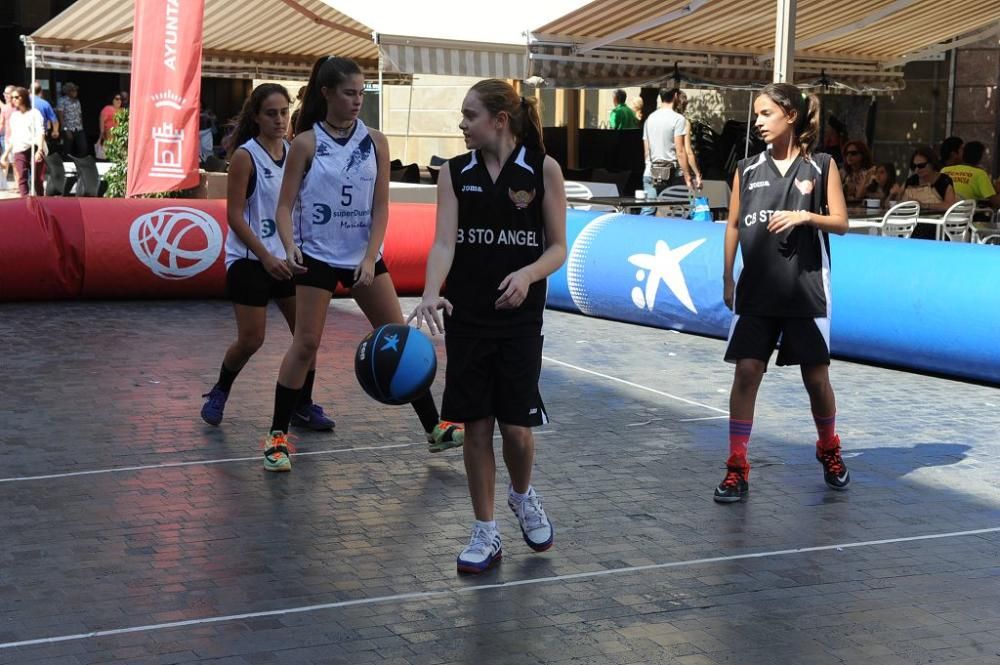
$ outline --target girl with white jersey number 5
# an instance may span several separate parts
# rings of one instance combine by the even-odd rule
[[[226,142],[230,160],[227,189],[227,217],[230,228],[226,241],[227,295],[233,302],[237,327],[237,338],[226,351],[217,382],[207,395],[200,415],[208,424],[219,425],[234,381],[251,356],[261,347],[265,338],[268,302],[273,298],[293,332],[295,319],[295,289],[291,271],[285,262],[285,251],[276,232],[274,216],[288,149],[283,137],[288,124],[289,96],[283,85],[263,84],[253,90],[236,119],[233,132]],[[316,367],[311,364],[291,424],[319,431],[331,429],[335,424],[311,398]]]
[[[359,118],[365,82],[359,66],[350,59],[328,56],[319,59],[313,66],[285,170],[276,215],[278,229],[296,285],[296,324],[292,343],[282,362],[275,391],[274,413],[270,433],[264,443],[264,468],[270,471],[289,471],[291,447],[287,437],[289,421],[310,364],[314,362],[322,335],[331,298],[339,283],[347,287],[373,327],[404,321],[395,289],[382,258],[382,245],[388,223],[389,183],[389,153],[387,140],[379,131],[369,130]],[[464,431],[459,425],[441,421],[432,396],[428,393],[413,402],[432,452],[463,444]]]

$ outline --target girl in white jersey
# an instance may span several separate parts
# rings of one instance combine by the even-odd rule
[[[389,183],[389,144],[382,133],[368,129],[358,117],[361,110],[364,82],[360,67],[350,59],[330,56],[318,59],[312,70],[288,158],[277,208],[277,224],[289,267],[296,276],[296,323],[292,344],[282,361],[275,392],[274,414],[269,435],[264,443],[264,467],[270,471],[287,471],[291,469],[287,432],[290,418],[320,343],[331,298],[339,283],[348,288],[373,327],[404,321],[394,286],[382,258],[382,244],[388,223]],[[425,430],[431,453],[461,445],[464,433],[460,425],[441,421],[430,392],[412,403]]]
[[[234,305],[238,336],[226,351],[217,382],[207,395],[200,415],[208,424],[219,425],[232,385],[240,371],[262,344],[265,338],[268,302],[273,298],[293,331],[295,318],[295,291],[291,271],[285,261],[285,251],[276,232],[275,213],[288,147],[283,137],[288,124],[289,96],[283,85],[263,84],[253,90],[236,120],[233,132],[227,140],[230,162],[227,190],[227,218],[230,228],[226,241],[227,292]],[[311,399],[315,370],[313,365],[309,370],[301,396],[292,418],[294,424],[316,430],[329,430],[335,425]]]
[[[829,233],[844,234],[849,228],[839,170],[828,154],[812,154],[812,146],[819,132],[818,99],[785,82],[765,85],[754,102],[756,125],[769,150],[740,161],[734,181],[725,238],[724,273],[724,301],[734,312],[725,359],[737,365],[730,397],[730,445],[726,476],[714,491],[715,502],[728,503],[744,500],[749,493],[747,453],[758,389],[772,352],[780,340],[777,365],[799,365],[817,430],[816,457],[823,467],[825,483],[837,491],[847,488],[850,478],[840,452],[840,441],[835,428],[835,396],[829,380],[831,303]],[[744,266],[737,282],[732,278],[737,247],[741,250]]]

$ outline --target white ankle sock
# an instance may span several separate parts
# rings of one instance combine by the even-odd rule
[[[484,521],[476,520],[476,524],[491,530],[496,530],[497,528],[495,520],[488,521]]]
[[[529,485],[529,487],[526,493],[522,494],[515,491],[511,485],[509,492],[509,497],[518,503],[522,502],[532,491],[532,486]]]

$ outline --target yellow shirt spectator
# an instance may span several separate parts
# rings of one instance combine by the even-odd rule
[[[942,171],[952,179],[956,194],[962,199],[987,200],[996,195],[996,191],[988,174],[983,169],[973,166],[964,164],[944,167]]]

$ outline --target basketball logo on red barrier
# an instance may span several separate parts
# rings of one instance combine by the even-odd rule
[[[130,229],[130,242],[136,257],[157,276],[164,279],[177,280],[190,278],[210,268],[216,261],[222,249],[223,233],[217,221],[206,212],[190,207],[175,206],[158,209],[134,219]]]

